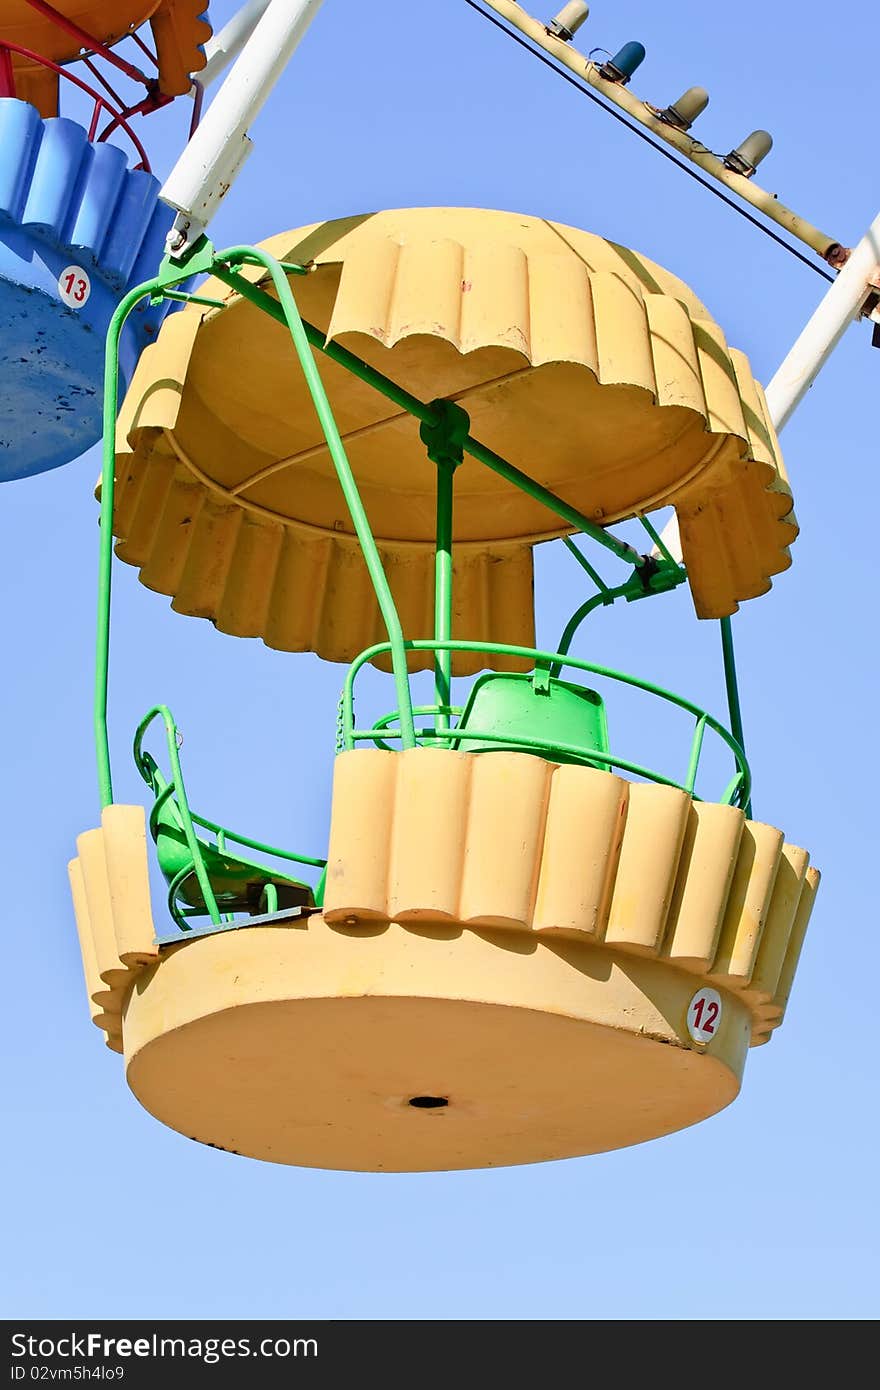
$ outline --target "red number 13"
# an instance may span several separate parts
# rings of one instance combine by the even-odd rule
[[[84,278],[77,278],[72,272],[65,277],[65,291],[67,295],[71,297],[78,303],[83,303],[86,297],[87,286]],[[76,290],[72,289],[76,282]]]

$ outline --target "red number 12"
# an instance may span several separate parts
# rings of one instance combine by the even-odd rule
[[[704,998],[700,998],[694,1003],[695,1023],[697,1028],[709,1034],[714,1034],[720,1005],[715,1001],[710,1001],[706,1010],[706,1018],[705,1025],[702,1021],[703,1010],[707,1002]]]

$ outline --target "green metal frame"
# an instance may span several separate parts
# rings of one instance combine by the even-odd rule
[[[191,862],[181,870],[169,884],[167,899],[170,914],[179,928],[184,931],[191,930],[185,916],[207,914],[216,928],[234,919],[221,913],[205,862],[202,843],[196,831],[197,826],[215,836],[216,844],[210,847],[223,855],[229,842],[287,862],[326,870],[326,860],[278,848],[239,834],[193,812],[190,806],[179,756],[181,737],[170,709],[163,704],[150,709],[138,725],[133,742],[134,762],[140,774],[156,797],[150,815],[151,831],[155,826],[164,803],[173,799],[180,820]],[[157,763],[144,748],[144,740],[149,727],[158,719],[163,723],[171,778],[162,786],[156,777]],[[183,881],[194,872],[205,903],[205,910],[183,908],[178,899]],[[267,866],[243,858],[241,862],[263,871]],[[314,891],[318,900],[321,895],[321,885]],[[274,902],[277,908],[277,889]]]
[[[518,735],[517,742],[527,749],[550,757],[559,752],[572,761],[603,764],[645,779],[680,788],[698,799],[695,789],[706,729],[716,735],[732,753],[735,770],[720,799],[722,804],[747,805],[751,789],[751,772],[741,743],[712,715],[684,697],[638,677],[580,659],[538,649],[499,643],[456,641],[416,640],[405,643],[409,651],[470,651],[528,661],[538,670],[563,666],[641,690],[689,713],[695,721],[684,780],[678,780],[622,757],[595,748],[563,744],[552,745]],[[388,739],[400,737],[390,726],[399,718],[399,711],[389,712],[368,728],[358,728],[354,715],[354,683],[360,669],[391,648],[389,643],[378,643],[368,648],[353,661],[346,676],[341,702],[341,749],[348,751],[365,741],[389,749]],[[450,744],[462,735],[459,730],[433,726],[418,732],[419,746]],[[467,728],[467,741],[484,743],[487,747],[508,741],[507,733]],[[438,706],[420,706],[418,712],[426,717],[435,714]]]
[[[195,275],[211,275],[287,328],[328,448],[376,596],[388,640],[361,654],[350,667],[341,702],[339,746],[350,747],[364,738],[389,747],[378,735],[383,732],[406,750],[428,740],[449,745],[457,735],[452,722],[462,711],[451,703],[452,652],[468,650],[534,661],[537,681],[553,681],[564,665],[641,688],[694,714],[696,722],[687,775],[681,783],[623,759],[590,753],[590,759],[693,792],[705,729],[714,730],[730,748],[737,768],[723,799],[748,806],[750,776],[743,747],[730,622],[722,622],[722,646],[732,734],[699,707],[648,682],[571,658],[569,645],[590,611],[621,598],[629,602],[677,587],[686,580],[686,570],[673,559],[648,519],[639,517],[658,553],[645,555],[594,522],[470,435],[470,419],[460,406],[444,400],[424,402],[301,318],[288,277],[309,273],[305,265],[279,261],[257,247],[237,246],[219,252],[203,237],[184,262],[164,260],[155,279],[133,288],[122,300],[111,320],[106,346],[94,726],[101,805],[112,803],[113,788],[107,723],[115,471],[115,439],[119,389],[118,340],[127,315],[141,299],[166,297],[212,308],[225,308],[225,302],[180,290]],[[565,542],[598,590],[578,608],[563,632],[557,651],[451,640],[454,473],[466,455],[489,468],[561,518],[571,530],[587,537],[633,568],[625,581],[609,587],[568,535]],[[437,468],[434,639],[406,641],[373,533],[312,350],[327,356],[418,420],[427,455]],[[364,663],[382,653],[390,653],[398,708],[368,731],[354,728],[351,684]],[[324,862],[275,850],[230,833],[190,813],[175,748],[169,744],[173,778],[196,866],[200,863],[195,824],[251,847],[302,863],[317,864]],[[413,706],[407,653],[416,651],[434,653],[435,702],[430,706]],[[271,283],[274,296],[243,274],[245,267],[260,268]],[[215,929],[222,929],[215,898],[200,881]],[[432,729],[416,731],[415,718],[433,716]],[[146,719],[167,715],[164,706],[157,706]],[[488,731],[477,736],[489,746],[495,736]]]

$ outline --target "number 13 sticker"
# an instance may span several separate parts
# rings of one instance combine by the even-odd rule
[[[85,269],[76,265],[70,265],[63,270],[58,281],[58,288],[61,299],[69,307],[76,309],[82,308],[89,298],[91,291],[91,285],[89,276]]]
[[[695,1042],[708,1043],[716,1036],[721,1019],[722,1009],[721,996],[712,988],[703,988],[692,997],[687,1012],[687,1025],[690,1036]]]

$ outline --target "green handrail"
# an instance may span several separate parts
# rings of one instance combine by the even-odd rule
[[[282,849],[240,834],[192,811],[186,789],[179,757],[179,731],[170,709],[165,704],[152,707],[138,725],[133,742],[134,760],[140,775],[152,791],[156,793],[151,756],[144,751],[143,743],[147,730],[158,717],[164,725],[170,769],[170,781],[156,796],[152,813],[154,817],[165,801],[173,797],[181,818],[187,848],[193,861],[193,866],[211,921],[218,925],[222,919],[204,862],[201,844],[195,832],[196,824],[216,836],[218,850],[224,853],[227,841],[285,861],[322,869],[326,868],[326,859]],[[177,889],[193,870],[186,866],[176,876],[169,888],[169,907],[175,920],[185,931],[188,927],[182,920],[175,901]]]
[[[165,729],[171,775],[169,785],[158,793],[154,811],[166,800],[174,798],[181,817],[185,839],[206,907],[213,923],[218,926],[222,919],[204,862],[199,842],[194,827],[178,753],[178,731],[170,710],[164,705],[156,705],[143,717],[136,731],[133,746],[135,763],[141,775],[155,793],[156,789],[142,746],[146,731],[156,718],[161,718]],[[177,876],[182,879],[192,871],[188,869]],[[171,899],[169,888],[169,904]]]
[[[742,745],[717,719],[688,699],[642,678],[561,653],[499,643],[453,640],[442,643],[428,638],[406,642],[407,650],[434,651],[441,647],[454,651],[471,651],[529,661],[536,667],[564,666],[636,688],[676,706],[693,715],[696,723],[685,781],[680,782],[635,763],[600,751],[559,744],[559,751],[602,762],[667,785],[676,786],[692,795],[706,728],[710,729],[726,744],[733,756],[736,772],[725,792],[724,802],[746,806],[751,786],[751,774]],[[354,722],[354,681],[362,667],[389,649],[387,643],[378,643],[368,648],[357,657],[347,672],[341,699],[343,748],[352,750],[356,743],[375,739],[376,725],[371,729],[359,729]],[[467,740],[492,742],[509,741],[509,735],[484,734],[467,728]],[[461,731],[436,729],[427,736],[432,739],[452,741],[462,736]],[[516,742],[539,750],[548,748],[546,742],[518,735]],[[389,738],[395,736],[386,726],[394,717],[393,713],[381,721]]]

